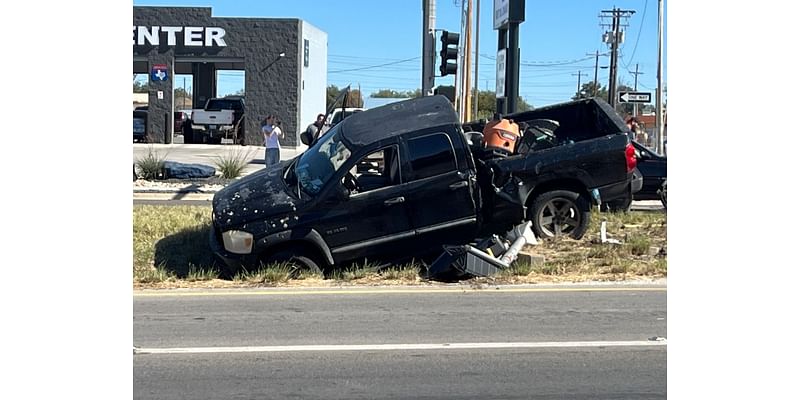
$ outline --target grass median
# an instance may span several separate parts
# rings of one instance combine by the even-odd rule
[[[352,265],[336,271],[326,278],[312,274],[303,274],[293,279],[285,265],[267,265],[252,271],[242,271],[231,280],[219,279],[219,269],[208,245],[208,234],[211,227],[211,209],[207,206],[174,206],[136,205],[133,209],[133,283],[135,288],[290,286],[332,286],[346,284],[375,285],[428,283],[418,274],[424,266],[413,262],[381,269],[367,262]],[[493,277],[473,279],[474,283],[522,283],[586,281],[591,280],[612,281],[661,278],[667,276],[666,249],[667,214],[662,211],[619,213],[601,213],[594,211],[588,232],[581,240],[564,239],[544,240],[535,246],[528,246],[524,251],[538,256],[531,262],[517,262],[512,267]],[[605,220],[608,237],[619,240],[621,244],[601,243],[599,239],[600,223]]]

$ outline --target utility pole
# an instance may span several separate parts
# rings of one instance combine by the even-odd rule
[[[475,66],[474,85],[473,108],[472,120],[478,119],[478,99],[479,95],[478,90],[479,83],[478,79],[479,53],[479,40],[480,18],[480,0],[476,0],[476,8],[475,31]]]
[[[598,85],[598,70],[599,54],[599,50],[596,50],[595,59],[594,80],[593,97],[597,97]]]
[[[616,104],[616,97],[617,85],[616,87],[618,64],[618,54],[619,44],[624,43],[624,32],[623,27],[627,27],[627,22],[623,23],[622,18],[628,18],[636,12],[633,10],[622,10],[618,8],[610,10],[602,10],[599,18],[612,18],[611,26],[611,31],[606,31],[603,36],[603,41],[611,46],[611,54],[609,80],[608,103],[614,108]],[[606,22],[601,22],[601,26],[609,26]]]
[[[183,81],[183,96],[182,94],[183,100],[183,107],[181,108],[185,109],[186,107],[185,102],[186,104],[186,94],[187,96],[186,87],[186,79],[184,76]]]
[[[435,4],[436,0],[422,0],[423,10],[423,29],[422,33],[423,37],[422,72],[422,96],[433,96],[433,91],[435,74],[434,73],[434,67],[436,54],[434,46],[435,34]]]
[[[663,137],[663,123],[662,100],[662,35],[663,13],[663,1],[659,0],[658,25],[658,50],[657,73],[656,105],[656,130],[657,150],[658,154],[664,154]]]
[[[578,76],[577,85],[577,89],[576,93],[580,99],[581,97],[582,99],[581,92],[581,76],[586,74],[581,73],[581,71],[579,69],[577,74],[574,74],[573,72],[572,76]]]
[[[636,72],[634,72],[635,79],[634,90],[634,91],[638,91],[638,76],[639,74],[643,74],[643,72],[639,72],[639,65],[637,62],[636,67]],[[638,114],[638,104],[640,103],[634,103],[633,113],[633,117],[636,117]]]
[[[462,76],[463,80],[462,101],[462,112],[460,116],[463,123],[470,120],[469,115],[472,109],[471,104],[471,81],[470,72],[471,68],[472,40],[472,0],[466,0],[466,9],[465,16],[466,22],[464,30],[465,36],[464,61],[462,67],[464,72]]]
[[[608,56],[608,54],[600,54],[598,49],[597,51],[596,49],[595,57],[594,78],[594,84],[593,97],[597,97],[597,93],[599,89],[598,75],[599,61],[599,55]],[[586,53],[587,56],[591,55],[590,53]]]

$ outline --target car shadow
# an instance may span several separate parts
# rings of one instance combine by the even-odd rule
[[[165,237],[155,244],[154,264],[176,274],[177,278],[185,278],[192,267],[205,270],[213,269],[220,270],[208,242],[211,223],[194,228],[186,229]]]

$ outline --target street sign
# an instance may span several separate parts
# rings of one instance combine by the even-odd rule
[[[496,61],[496,98],[502,98],[506,97],[506,86],[505,82],[506,76],[506,55],[507,49],[498,50]]]
[[[635,103],[651,103],[651,93],[647,92],[618,92],[618,102]]]
[[[496,30],[506,28],[509,20],[509,0],[494,0],[494,29]]]
[[[151,69],[151,80],[156,81],[166,81],[168,78],[168,68],[166,64],[154,64]]]

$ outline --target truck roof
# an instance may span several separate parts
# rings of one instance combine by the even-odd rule
[[[459,121],[452,105],[446,97],[440,95],[412,99],[389,104],[356,113],[343,120],[340,128],[345,139],[356,146],[364,146],[384,139],[427,128],[431,128],[439,126],[458,125]]]

